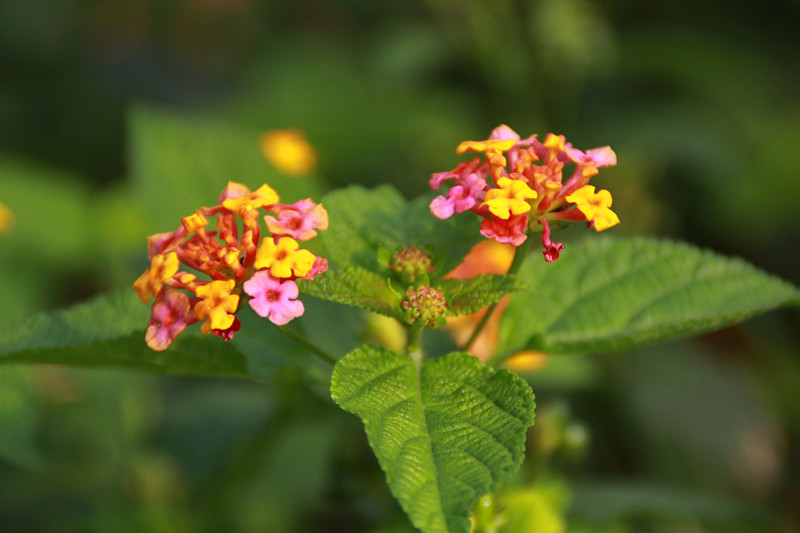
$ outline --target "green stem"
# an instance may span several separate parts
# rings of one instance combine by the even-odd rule
[[[333,366],[336,362],[335,358],[323,350],[295,332],[286,326],[276,326],[279,330],[299,344],[306,348],[327,363]]]
[[[507,273],[513,275],[519,271],[530,249],[532,240],[530,236],[519,246],[515,248],[515,254],[510,267]],[[494,303],[488,307],[486,312],[468,340],[461,349],[468,352],[474,342],[485,327],[498,304]]]
[[[424,356],[421,344],[421,337],[424,326],[413,325],[408,327],[406,350],[407,355],[415,359],[420,359]]]

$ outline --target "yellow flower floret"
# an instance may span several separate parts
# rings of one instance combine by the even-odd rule
[[[272,238],[265,238],[256,252],[256,258],[254,264],[255,268],[269,268],[273,277],[280,278],[301,277],[306,275],[314,265],[315,257],[312,253],[304,249],[300,249],[297,241],[290,237],[281,237],[276,244]]]
[[[460,143],[456,150],[456,153],[461,154],[468,152],[504,152],[512,148],[516,142],[514,139],[502,140],[494,140],[476,141],[464,141]]]
[[[162,289],[165,281],[177,273],[179,266],[179,260],[176,252],[171,252],[165,255],[159,253],[153,257],[151,261],[151,267],[148,269],[134,282],[133,287],[143,303],[147,303],[151,295],[156,296]]]
[[[235,280],[217,280],[196,288],[196,295],[202,299],[194,307],[195,316],[200,320],[205,320],[201,327],[201,331],[205,334],[209,334],[213,330],[226,330],[232,326],[235,318],[233,313],[237,310],[240,296],[231,293],[235,285]]]
[[[279,202],[279,197],[275,190],[265,184],[255,191],[226,199],[222,203],[223,207],[237,213],[242,217],[249,211],[274,204]]]
[[[511,215],[519,215],[527,212],[531,210],[531,206],[527,200],[537,198],[537,193],[528,186],[524,181],[502,177],[497,180],[498,188],[492,189],[486,192],[484,204],[489,209],[492,214],[504,220],[510,218]]]
[[[566,201],[575,204],[578,210],[582,212],[588,221],[592,221],[596,231],[602,231],[620,223],[619,218],[610,208],[612,204],[612,197],[608,190],[601,190],[595,194],[595,186],[588,185],[579,189],[570,195],[566,196]]]
[[[182,224],[186,230],[187,234],[191,234],[208,225],[209,222],[208,219],[199,212],[195,212],[194,214],[182,218]]]

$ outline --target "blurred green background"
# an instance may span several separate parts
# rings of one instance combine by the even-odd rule
[[[173,229],[185,209],[165,212],[140,194],[141,151],[159,142],[162,167],[197,134],[198,147],[220,138],[252,139],[254,154],[259,133],[273,128],[300,127],[319,152],[318,188],[392,182],[409,197],[425,191],[430,172],[448,170],[460,160],[453,150],[462,139],[483,139],[497,124],[506,123],[523,135],[555,131],[582,149],[611,144],[620,164],[600,173],[598,187],[611,189],[622,224],[613,232],[670,236],[743,258],[800,285],[800,226],[796,218],[800,186],[800,4],[789,0],[754,3],[711,1],[642,2],[575,0],[429,0],[424,2],[217,0],[4,0],[0,8],[0,201],[13,211],[16,224],[0,238],[0,318],[5,324],[40,310],[54,309],[132,282],[145,266],[145,234]],[[388,492],[356,418],[339,411],[319,392],[286,376],[269,385],[48,367],[0,368],[0,531],[216,531],[401,532],[410,528]],[[538,525],[539,531],[676,532],[800,531],[800,315],[790,309],[697,339],[633,353],[555,359],[528,377],[538,397],[537,423],[530,436],[529,458],[517,483],[532,507],[561,517]],[[258,184],[269,177],[265,175],[224,177]]]

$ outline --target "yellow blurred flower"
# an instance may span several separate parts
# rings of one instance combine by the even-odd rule
[[[543,369],[547,362],[547,354],[539,351],[531,350],[516,352],[503,362],[505,367],[517,373],[523,373],[534,372]]]
[[[10,231],[14,224],[14,216],[11,210],[7,206],[0,202],[0,234],[6,233]]]
[[[290,176],[301,176],[309,173],[316,169],[317,163],[317,156],[316,151],[299,129],[286,129],[284,130],[271,130],[264,133],[260,140],[260,146],[263,156],[278,170]]]

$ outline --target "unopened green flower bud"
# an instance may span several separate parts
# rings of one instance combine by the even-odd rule
[[[417,283],[433,270],[432,258],[430,254],[423,249],[412,245],[395,252],[392,259],[389,263],[389,267],[393,270],[404,283],[411,284]]]
[[[448,305],[443,295],[439,291],[428,286],[422,286],[415,288],[410,286],[401,302],[401,306],[405,313],[407,322],[413,324],[418,322],[430,328],[435,328],[444,325],[448,314],[447,309]]]

